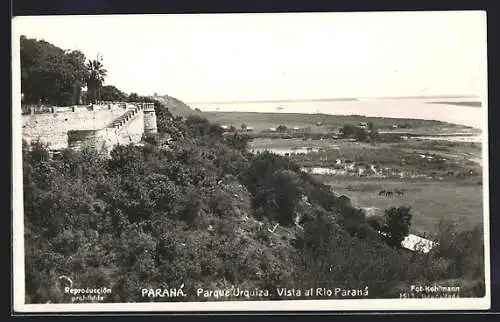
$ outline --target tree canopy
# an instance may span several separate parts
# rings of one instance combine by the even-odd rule
[[[127,94],[126,94],[114,86],[112,85],[106,85],[101,88],[100,93],[100,97],[102,101],[126,101],[128,98]]]
[[[107,73],[100,59],[88,60],[80,50],[65,50],[43,40],[32,39],[21,35],[20,43],[21,85],[21,90],[23,94],[23,104],[72,105],[81,103],[82,88],[87,86],[89,99],[94,103],[99,97],[99,92]]]
[[[90,60],[86,63],[86,67],[88,72],[86,80],[87,82],[88,91],[91,102],[95,102],[98,100],[102,100],[101,94],[100,90],[104,82],[104,80],[107,75],[107,71],[103,65],[102,60],[99,56],[97,59]]]
[[[21,35],[20,44],[21,76],[21,86],[24,102],[30,104],[52,104],[56,105],[75,104],[78,100],[81,89],[86,83],[88,76],[88,71],[85,65],[86,58],[82,52],[77,50],[64,50],[49,43],[43,40],[30,39]]]

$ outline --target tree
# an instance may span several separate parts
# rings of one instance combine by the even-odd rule
[[[378,138],[378,132],[373,123],[374,122],[368,122],[367,126],[368,132],[368,136],[369,138],[372,142]]]
[[[224,141],[232,148],[240,151],[244,151],[246,150],[248,146],[248,142],[251,138],[247,135],[237,133],[233,133],[235,134],[226,137]]]
[[[363,128],[359,127],[355,127],[354,130],[354,137],[357,141],[362,142],[363,142],[367,141],[368,137],[369,137],[367,131]]]
[[[247,129],[247,125],[243,123],[242,125],[241,123],[241,130],[245,131]]]
[[[411,224],[412,215],[411,211],[411,207],[403,206],[397,207],[399,208],[393,207],[385,210],[385,225],[382,230],[388,235],[388,244],[395,247],[401,247],[401,243],[408,234]]]
[[[191,115],[189,116],[188,116],[185,122],[191,134],[198,137],[202,136],[207,135],[210,129],[210,122],[206,118],[196,115]]]
[[[95,60],[89,60],[86,65],[88,71],[87,82],[88,91],[90,95],[91,100],[94,104],[98,100],[100,100],[100,90],[104,81],[104,80],[107,75],[107,70],[103,68],[102,59],[99,55]]]
[[[88,71],[85,67],[85,63],[86,59],[85,55],[79,51],[69,51],[66,56],[68,63],[72,69],[70,80],[73,85],[72,87],[73,91],[72,94],[72,98],[73,104],[80,104],[82,97],[82,87],[86,85],[86,80],[88,77]]]
[[[130,93],[130,94],[127,99],[128,102],[135,102],[139,101],[139,95],[136,93]]]
[[[352,125],[353,124],[344,124],[340,131],[342,135],[342,137],[347,138],[353,138],[361,142],[366,141],[368,138],[368,134],[366,130],[364,128]]]
[[[355,126],[351,124],[344,124],[342,128],[341,127],[340,132],[344,138],[351,137],[354,135],[355,131]]]
[[[106,101],[123,101],[127,100],[127,95],[114,86],[112,85],[106,85],[101,88],[101,100]]]
[[[269,187],[272,194],[268,195],[273,197],[272,203],[275,205],[275,219],[282,225],[287,226],[293,223],[295,209],[301,194],[300,183],[301,185],[299,178],[295,172],[290,170],[284,170],[280,171],[276,171],[270,178]]]
[[[80,93],[82,87],[85,83],[87,76],[87,70],[85,66],[85,62],[86,58],[82,52],[75,50],[64,50],[45,41],[41,40],[31,39],[21,36],[20,41],[21,81],[21,90],[24,95],[23,102],[30,104],[38,104],[67,105],[79,103]]]
[[[284,125],[280,125],[276,128],[277,132],[283,133],[287,131],[288,130],[286,126]]]

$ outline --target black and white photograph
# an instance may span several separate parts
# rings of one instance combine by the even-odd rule
[[[313,311],[476,310],[490,309],[487,59],[486,13],[481,11],[396,11],[392,12],[361,12],[20,16],[12,19],[12,81],[14,310],[18,312]]]

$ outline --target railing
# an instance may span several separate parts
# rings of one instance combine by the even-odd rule
[[[99,101],[94,104],[81,105],[65,106],[59,106],[37,105],[25,105],[21,107],[23,115],[35,114],[56,113],[74,112],[83,110],[85,109],[91,111],[99,110],[104,109],[111,109],[112,106],[119,107],[126,109],[128,105],[142,106],[143,109],[151,110],[154,109],[154,103],[134,102],[112,101]]]
[[[112,128],[119,129],[122,127],[135,117],[138,113],[144,109],[143,105],[141,104],[136,104],[134,108],[129,110],[125,113],[114,120],[108,127],[108,128]]]

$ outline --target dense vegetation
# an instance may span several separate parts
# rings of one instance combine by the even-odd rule
[[[104,68],[100,58],[88,60],[82,52],[77,50],[64,50],[43,40],[31,39],[21,35],[20,41],[21,83],[23,98],[23,102],[27,104],[39,104],[68,105],[79,104],[82,99],[93,103],[100,98],[100,90],[107,72]],[[87,87],[86,96],[82,91],[82,87]]]
[[[483,236],[481,228],[463,233],[444,221],[436,240],[441,244],[428,254],[410,253],[401,248],[401,239],[407,234],[411,219],[411,209],[403,207],[391,209],[375,224],[345,196],[337,196],[330,188],[303,172],[291,160],[269,153],[254,155],[247,153],[248,137],[237,133],[224,135],[220,127],[199,116],[174,117],[160,101],[131,94],[127,99],[155,102],[159,135],[145,138],[143,146],[116,146],[109,154],[88,146],[80,151],[64,150],[59,158],[51,158],[42,144],[23,142],[23,155],[26,295],[26,303],[67,302],[72,297],[61,291],[60,276],[72,278],[74,288],[109,287],[113,291],[103,301],[113,302],[203,300],[196,296],[196,288],[221,289],[237,286],[242,289],[267,289],[272,293],[263,299],[284,299],[276,291],[277,287],[369,289],[368,298],[398,297],[399,288],[416,283],[445,282],[456,279],[452,284],[463,286],[461,296],[484,296]],[[179,288],[183,284],[186,298],[142,297],[141,288]],[[379,228],[389,233],[389,240],[384,240],[378,232]],[[109,92],[119,95],[112,87]]]
[[[20,41],[21,79],[22,92],[24,93],[23,102],[30,104],[46,103],[59,104],[68,104],[73,103],[76,97],[80,95],[81,88],[89,77],[89,72],[85,65],[86,59],[83,53],[76,50],[70,51],[66,51],[47,42],[42,40],[39,41],[21,36]]]
[[[328,187],[299,171],[298,167],[287,159],[267,152],[253,157],[245,152],[246,139],[237,133],[227,137],[222,135],[220,128],[199,117],[190,117],[184,121],[172,117],[167,110],[157,102],[158,122],[162,132],[143,146],[116,146],[109,158],[90,147],[79,152],[66,150],[60,159],[49,159],[43,146],[26,144],[23,148],[27,301],[31,303],[68,301],[56,282],[61,275],[71,276],[76,286],[109,286],[114,291],[107,301],[144,301],[169,299],[141,297],[140,288],[176,287],[181,283],[185,284],[186,300],[195,298],[195,289],[236,285],[243,288],[310,287],[329,287],[370,288],[369,297],[397,296],[395,287],[417,281],[435,281],[464,277],[473,282],[469,295],[479,295],[484,292],[482,242],[481,230],[459,233],[443,224],[441,245],[428,255],[411,254],[397,247],[390,247],[367,222],[364,212],[352,206],[346,196],[336,197]],[[162,145],[162,136],[168,134],[176,139],[175,144],[168,146]],[[274,234],[267,230],[280,223]]]

